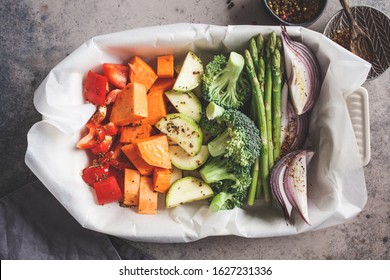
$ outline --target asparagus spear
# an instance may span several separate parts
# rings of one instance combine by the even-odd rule
[[[254,37],[250,38],[249,49],[253,62],[256,73],[258,72],[259,66],[259,60],[257,45],[256,41]]]
[[[259,34],[256,38],[256,43],[258,54],[258,58],[263,57],[264,55],[264,36],[263,38],[262,34]]]
[[[259,34],[256,39],[258,54],[259,64],[259,68],[256,74],[259,82],[260,88],[260,92],[262,93],[263,97],[263,103],[264,103],[265,73],[264,49],[264,37],[260,34]],[[260,198],[262,190],[262,186],[263,187],[261,183],[263,180],[261,174],[258,179],[258,183],[256,193],[256,198]],[[263,162],[263,164],[267,164],[268,166],[268,159],[267,157],[267,162]],[[263,161],[258,161],[260,166],[262,162]],[[261,165],[260,169],[262,169]]]
[[[256,159],[256,161],[253,165],[251,171],[252,180],[251,185],[249,191],[248,198],[248,202],[247,200],[248,205],[253,205],[256,198],[256,194],[258,187],[259,163],[259,159]]]
[[[267,127],[263,94],[260,87],[260,84],[255,71],[253,61],[249,50],[245,50],[245,54],[244,55],[246,68],[251,82],[256,108],[255,113],[259,121],[259,125],[260,135],[262,142],[262,153],[260,157],[260,170],[261,184],[263,188],[264,194],[264,198],[266,205],[270,206],[272,203],[271,196],[269,188],[269,176],[268,153],[268,146]],[[252,189],[248,195],[252,195],[255,193]],[[251,196],[248,200],[252,201],[253,197]]]
[[[265,67],[264,66],[264,37],[260,33],[256,38],[256,42],[258,54],[258,64],[259,66],[256,73],[257,73],[257,75],[259,82],[264,84]]]
[[[272,56],[272,102],[273,114],[272,118],[273,120],[272,125],[273,133],[274,155],[274,160],[275,162],[280,158],[281,144],[280,138],[281,136],[281,78],[281,68],[280,66],[281,62],[281,58],[280,54],[279,49],[275,49],[275,50]]]
[[[251,38],[249,46],[249,50],[252,58],[256,74],[259,80],[261,92],[264,92],[264,82],[265,68],[263,56],[264,50],[264,38],[261,33],[255,37]],[[260,162],[256,161],[251,170],[252,180],[250,200],[248,200],[248,204],[251,205],[254,203],[254,199],[260,197],[261,191],[261,179],[259,176],[259,168]],[[251,110],[251,114],[257,125],[259,125],[259,120],[254,116],[253,112],[257,110],[256,107],[256,103],[254,99],[254,93],[252,96]]]
[[[272,56],[276,46],[276,33],[272,32],[269,37],[265,51],[266,55],[265,56],[265,106],[266,114],[268,142],[268,146],[269,150],[268,159],[269,169],[273,168],[274,162],[273,148],[272,125]]]
[[[256,73],[258,70],[259,65],[258,63],[258,59],[259,59],[258,55],[258,51],[255,38],[253,36],[250,40],[249,45],[249,51],[252,58]],[[255,113],[254,112],[256,111],[256,107],[254,98],[255,98],[253,94],[252,95],[250,107],[250,113],[251,117],[254,121],[257,126],[259,123],[259,121]],[[251,180],[253,181],[256,179],[254,178]]]
[[[250,191],[248,198],[248,205],[253,205],[255,200],[258,189],[260,189],[259,185],[259,160],[257,159],[255,163],[253,165],[251,171],[252,180],[251,184]],[[255,37],[252,37],[250,40],[249,46],[249,50],[254,66],[256,74],[259,70],[259,54]],[[252,93],[251,108],[250,106],[251,113],[251,117],[254,121],[257,126],[259,125],[259,120],[257,114],[255,113],[257,109],[256,108],[255,96]]]
[[[259,66],[258,79],[260,84],[260,88],[263,93],[264,93],[265,89],[265,61],[263,57],[259,57]]]
[[[283,49],[283,44],[280,36],[277,36],[276,41],[276,47],[279,51],[280,55],[280,75],[282,82],[285,78],[284,76],[285,74],[285,69]]]

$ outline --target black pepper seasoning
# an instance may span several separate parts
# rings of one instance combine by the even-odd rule
[[[337,29],[333,35],[332,34],[331,40],[335,42],[343,47],[348,50],[350,50],[349,44],[350,42],[350,34],[348,29]]]
[[[297,24],[298,23],[302,23],[310,20],[314,18],[317,14],[319,10],[320,6],[320,0],[268,0],[267,3],[271,10],[279,17],[283,20],[288,22]]]

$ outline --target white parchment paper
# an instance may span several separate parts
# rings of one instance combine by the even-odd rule
[[[95,110],[94,105],[84,103],[81,86],[89,69],[101,70],[101,64],[106,62],[125,63],[134,55],[139,55],[151,61],[158,55],[174,53],[179,60],[189,50],[194,50],[205,62],[214,54],[231,50],[242,51],[247,47],[249,38],[259,33],[268,34],[272,31],[280,32],[280,27],[264,26],[217,26],[198,24],[176,24],[164,26],[141,28],[92,38],[77,49],[54,68],[35,92],[34,105],[43,116],[43,120],[35,124],[28,133],[28,147],[25,160],[28,166],[58,200],[83,227],[135,241],[168,242],[189,242],[209,236],[224,235],[237,235],[245,237],[263,237],[288,235],[320,229],[342,223],[358,214],[365,205],[367,196],[364,174],[356,140],[343,95],[358,88],[365,80],[370,68],[369,64],[348,52],[319,33],[300,27],[286,27],[290,36],[308,45],[316,54],[320,62],[323,80],[320,96],[311,114],[310,133],[310,142],[316,153],[310,164],[308,193],[310,226],[297,217],[295,226],[286,226],[280,206],[275,202],[273,207],[267,209],[260,202],[256,207],[211,213],[205,200],[166,210],[161,196],[158,215],[138,215],[134,209],[122,208],[116,202],[102,206],[97,204],[93,190],[82,181],[80,174],[82,169],[89,164],[86,153],[75,148],[84,125]]]

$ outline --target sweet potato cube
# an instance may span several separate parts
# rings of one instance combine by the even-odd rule
[[[110,121],[117,125],[127,125],[133,121],[138,121],[148,116],[147,93],[146,89],[142,84],[136,83],[129,83],[121,91],[117,96],[110,115]]]
[[[139,155],[136,151],[135,148],[134,144],[127,144],[129,145],[124,145],[121,149],[126,156],[140,173],[142,175],[152,175],[154,167],[145,162]]]
[[[174,76],[174,56],[172,55],[163,55],[165,56],[161,56],[157,57],[157,73],[158,77],[163,78],[173,78]]]
[[[155,191],[162,193],[164,193],[169,189],[170,185],[170,181],[172,176],[172,172],[171,169],[162,168],[156,167],[155,169],[154,167],[153,178],[153,186]]]
[[[129,78],[131,83],[140,83],[144,85],[146,89],[147,90],[151,89],[150,88],[158,78],[157,74],[154,71],[147,63],[138,56],[134,56],[129,62],[130,71],[129,72]]]
[[[134,142],[135,149],[140,157],[148,164],[152,166],[164,168],[171,168],[171,163],[169,153],[169,148],[168,139],[166,135],[162,134],[158,134],[144,139],[140,139]]]
[[[150,91],[159,90],[168,91],[172,89],[174,84],[175,84],[176,79],[172,78],[158,78],[155,82],[150,89]]]
[[[141,214],[155,214],[157,213],[158,203],[158,192],[155,192],[153,186],[153,180],[151,177],[141,176],[140,181],[139,200],[138,209],[138,213]]]
[[[149,90],[151,91],[147,94],[148,108],[148,117],[144,118],[139,122],[145,125],[146,124],[155,125],[162,117],[166,116],[167,112],[167,101],[163,90]]]
[[[124,172],[124,188],[123,201],[123,205],[128,206],[134,206],[138,205],[139,201],[139,197],[140,179],[141,175],[139,171],[138,170],[130,169],[126,168]]]
[[[146,138],[150,137],[152,132],[153,132],[153,128],[151,125],[147,124],[146,125],[130,126],[123,127],[122,130],[120,137],[120,142],[123,143],[133,143],[134,140]]]

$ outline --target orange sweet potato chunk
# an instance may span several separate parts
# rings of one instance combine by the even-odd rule
[[[164,56],[159,56],[157,59],[157,73],[158,77],[163,78],[173,78],[174,76],[174,56],[172,55],[162,55]]]
[[[146,125],[130,126],[123,127],[121,132],[120,139],[120,143],[133,143],[134,140],[146,138],[150,137],[153,131],[153,127],[151,125],[147,124]]]
[[[167,115],[167,101],[163,90],[150,90],[148,94],[147,93],[148,107],[148,117],[147,117],[143,119],[138,123],[145,125],[145,124],[154,125],[163,117]]]
[[[155,214],[157,213],[158,205],[158,192],[155,192],[153,186],[153,180],[151,177],[141,176],[140,183],[139,197],[138,212],[140,214]]]
[[[121,125],[121,126],[130,124],[133,121],[138,121],[148,116],[147,93],[146,88],[142,84],[136,83],[128,83],[121,91],[117,96],[110,115],[110,121],[117,125]]]
[[[171,169],[161,168],[157,167],[154,169],[153,176],[153,184],[154,190],[161,193],[166,193],[170,186],[170,181],[172,176],[172,172]]]
[[[139,83],[144,85],[146,89],[147,90],[151,89],[150,88],[158,78],[157,74],[154,71],[147,63],[138,56],[134,56],[129,62],[130,71],[129,72],[129,79],[131,83]]]
[[[141,175],[139,171],[138,170],[130,169],[126,168],[124,171],[124,188],[123,201],[123,205],[128,206],[135,206],[139,204],[139,197],[140,181]]]
[[[147,163],[152,166],[164,168],[170,168],[172,167],[169,154],[169,148],[168,139],[166,135],[162,134],[158,134],[150,137],[138,140],[134,142],[135,148],[141,158]]]
[[[134,144],[127,144],[129,145],[124,145],[121,149],[122,151],[130,161],[140,173],[142,175],[152,175],[154,167],[145,162],[139,155],[136,151],[135,148]]]

